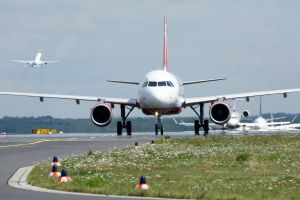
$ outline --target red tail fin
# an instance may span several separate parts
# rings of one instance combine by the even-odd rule
[[[164,20],[164,43],[163,58],[163,69],[164,71],[168,71],[168,46],[167,31],[167,18],[165,15]]]

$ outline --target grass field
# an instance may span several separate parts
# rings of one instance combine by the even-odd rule
[[[182,198],[209,199],[300,199],[300,136],[277,136],[261,136],[231,137],[225,136],[195,137],[179,139],[158,139],[155,144],[148,144],[142,145],[137,149],[130,147],[122,148],[107,152],[88,152],[83,155],[63,160],[62,161],[73,181],[69,184],[59,184],[48,176],[51,169],[50,162],[38,163],[28,178],[29,183],[36,186],[61,190],[106,194]],[[151,190],[141,192],[134,189],[141,175],[146,176]]]

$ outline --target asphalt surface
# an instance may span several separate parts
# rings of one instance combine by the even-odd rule
[[[124,136],[119,137],[115,136],[105,136],[95,134],[91,135],[87,134],[85,136],[81,135],[72,134],[60,136],[44,136],[33,137],[32,135],[28,136],[8,136],[5,138],[0,138],[0,200],[32,200],[37,199],[50,200],[55,199],[59,200],[64,199],[64,200],[73,199],[83,200],[88,199],[123,199],[125,198],[111,197],[102,197],[80,196],[61,194],[55,194],[31,191],[10,187],[7,183],[10,178],[18,168],[32,165],[39,161],[47,160],[51,159],[54,155],[61,157],[67,157],[76,155],[87,152],[88,150],[97,151],[106,151],[116,147],[131,145],[133,146],[136,141],[140,144],[148,142],[155,138],[152,134],[145,135],[143,136],[134,136],[130,137]]]

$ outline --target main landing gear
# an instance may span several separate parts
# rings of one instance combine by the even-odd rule
[[[120,105],[121,111],[121,115],[122,121],[118,121],[117,124],[117,134],[118,136],[122,135],[122,129],[125,128],[127,132],[127,135],[132,135],[132,128],[131,121],[127,121],[126,123],[126,120],[127,118],[134,108],[135,107],[126,107],[126,106],[122,104]],[[125,108],[126,109],[130,110],[129,111],[126,116]]]
[[[199,105],[194,106],[190,106],[191,108],[196,114],[199,118],[199,120],[195,120],[194,123],[194,127],[195,135],[200,135],[199,130],[200,132],[200,127],[203,127],[204,131],[204,136],[207,136],[209,131],[209,124],[208,120],[203,120],[204,116],[204,103],[200,103]],[[199,114],[196,110],[196,108],[197,108],[200,107],[200,109]]]
[[[155,135],[158,135],[159,130],[160,132],[160,134],[163,135],[164,129],[161,119],[161,116],[159,115],[156,116],[157,123],[155,125]]]

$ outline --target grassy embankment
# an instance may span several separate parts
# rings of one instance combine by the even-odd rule
[[[114,150],[109,152],[90,152],[80,156],[67,159],[61,161],[74,181],[69,184],[58,184],[55,179],[47,177],[51,169],[49,163],[40,163],[33,170],[28,180],[30,184],[42,187],[68,191],[123,195],[206,199],[299,199],[300,195],[300,135],[296,136],[260,136],[238,137],[219,137],[172,139],[167,140],[159,139],[155,145],[148,144],[140,146],[137,150],[131,147]],[[151,188],[149,191],[139,192],[134,189],[141,175],[145,175]]]

